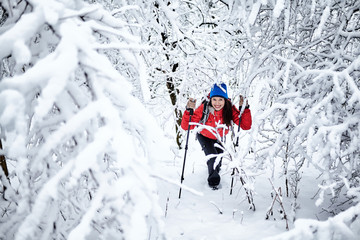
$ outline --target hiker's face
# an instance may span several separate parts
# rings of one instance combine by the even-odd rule
[[[225,103],[225,99],[221,97],[212,97],[211,99],[211,103],[215,110],[218,111],[222,109],[224,107]]]

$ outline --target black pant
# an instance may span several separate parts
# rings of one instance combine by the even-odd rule
[[[215,147],[215,144],[219,142],[218,141],[213,139],[208,138],[199,133],[197,135],[197,139],[199,142],[206,156],[212,154],[219,154],[223,153],[223,150],[217,147]],[[207,161],[208,168],[208,172],[210,176],[214,171],[214,165],[216,158],[216,156],[211,158]],[[218,172],[220,171],[221,163],[221,159],[218,165],[217,165],[215,170]]]

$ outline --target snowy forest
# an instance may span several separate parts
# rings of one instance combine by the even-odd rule
[[[0,239],[216,239],[360,239],[360,0],[57,0],[0,0],[0,9]],[[195,130],[185,131],[179,127],[188,97],[196,98],[198,105],[214,83],[226,82],[234,105],[242,94],[249,102],[253,120],[251,130],[238,132],[236,126],[227,138],[222,170],[223,188],[215,191],[204,188],[201,174],[204,158],[193,138]],[[198,212],[200,203],[207,204],[214,213],[203,213],[202,225],[212,217],[216,225],[222,223],[221,237],[206,235],[213,225],[207,225],[208,230],[200,230]],[[186,149],[188,150],[184,183],[179,182]],[[229,204],[223,207],[211,197],[220,197],[224,203],[238,204],[236,208]],[[230,179],[235,180],[233,196],[228,193]],[[193,232],[185,230],[191,224],[195,226]],[[189,149],[184,147],[190,134]],[[306,208],[312,217],[303,214]],[[258,224],[250,229],[255,218]],[[182,194],[181,198],[177,196],[180,187]],[[193,201],[200,198],[196,207]]]

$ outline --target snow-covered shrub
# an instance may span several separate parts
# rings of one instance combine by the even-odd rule
[[[155,181],[151,176],[156,160],[161,159],[161,152],[166,152],[161,132],[154,120],[133,93],[128,72],[138,71],[135,77],[139,78],[144,70],[140,63],[135,69],[142,38],[130,32],[129,23],[114,17],[99,5],[90,5],[81,0],[63,1],[52,0],[46,1],[10,1],[2,2],[2,7],[8,16],[1,24],[0,47],[1,70],[0,93],[0,134],[9,170],[9,183],[2,173],[1,184],[7,186],[1,201],[1,235],[8,239],[84,239],[88,236],[104,239],[146,239],[152,234],[162,238],[162,226],[158,210]],[[115,51],[123,69],[130,70],[118,72],[109,60]],[[106,54],[102,53],[108,49],[117,49]]]
[[[304,239],[315,240],[328,240],[332,239],[341,240],[355,240],[359,238],[360,232],[360,227],[359,229],[360,221],[359,217],[360,215],[360,202],[356,205],[351,207],[345,211],[340,213],[336,216],[332,217],[325,221],[312,220],[308,219],[300,219],[295,221],[295,225],[293,229],[288,232],[275,236],[264,239],[268,240],[300,240]]]
[[[301,172],[310,163],[318,170],[320,190],[318,204],[328,204],[322,199],[339,203],[347,201],[348,207],[356,203],[346,197],[344,188],[346,180],[352,187],[359,187],[359,154],[360,128],[358,121],[360,114],[359,50],[360,39],[357,25],[359,18],[359,1],[329,1],[321,3],[314,1],[277,1],[274,5],[270,3],[264,4],[257,3],[247,8],[251,10],[247,16],[257,12],[256,17],[248,19],[244,24],[247,36],[244,40],[249,53],[247,59],[239,60],[239,64],[249,65],[248,82],[254,90],[254,96],[258,97],[260,104],[254,115],[254,140],[259,167],[270,163],[274,166],[277,160],[284,162],[284,173],[287,180],[297,175],[296,179],[301,180]],[[329,207],[329,212],[338,213],[339,209]],[[295,190],[297,186],[294,181],[292,186]]]

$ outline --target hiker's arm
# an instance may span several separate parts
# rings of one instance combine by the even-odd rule
[[[252,122],[252,118],[249,103],[248,105],[248,101],[246,101],[246,106],[243,107],[241,104],[239,107],[240,109],[237,109],[235,105],[233,105],[233,121],[237,126],[239,123],[239,118],[241,108],[244,108],[242,113],[240,127],[244,130],[248,130],[251,128]],[[240,103],[243,104],[243,99],[241,95],[240,98]]]
[[[252,123],[252,119],[251,112],[249,108],[246,108],[242,114],[241,118],[241,122],[240,125],[241,129],[245,130],[249,130],[251,127]]]

